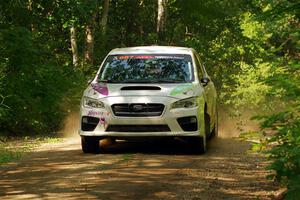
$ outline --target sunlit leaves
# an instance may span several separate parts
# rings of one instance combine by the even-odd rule
[[[244,13],[240,24],[241,28],[243,31],[243,35],[251,39],[262,40],[260,41],[265,41],[271,37],[272,35],[272,33],[265,33],[265,26],[266,26],[264,22],[257,21],[252,18],[251,13],[247,12],[248,13]]]

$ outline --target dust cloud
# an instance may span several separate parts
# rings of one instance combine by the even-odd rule
[[[72,111],[74,112],[69,112],[67,116],[65,117],[63,125],[63,129],[60,131],[65,139],[66,138],[73,140],[79,140],[78,129],[79,131],[79,112],[77,111]]]
[[[241,115],[239,118],[230,116],[230,114],[225,112],[221,110],[219,113],[219,128],[218,132],[219,132],[218,136],[221,138],[226,138],[239,137],[240,133],[250,131],[258,130],[259,128],[258,123],[249,119],[253,116],[253,115],[249,113]],[[78,111],[74,111],[69,113],[66,117],[64,121],[63,129],[60,131],[62,134],[64,138],[72,139],[77,140],[79,139],[78,131],[79,127],[79,113]]]
[[[220,111],[219,114],[219,119],[218,126],[219,124],[218,131],[218,137],[223,138],[227,138],[238,137],[240,133],[238,129],[238,127],[235,119],[229,116],[229,114],[223,111]]]
[[[240,133],[251,131],[255,131],[259,130],[259,125],[257,121],[255,121],[251,120],[251,117],[255,114],[251,113],[244,113],[240,116],[238,117],[234,117],[230,116],[230,114],[222,110],[220,111],[219,112],[219,123],[218,136],[221,138],[226,138],[239,137]]]

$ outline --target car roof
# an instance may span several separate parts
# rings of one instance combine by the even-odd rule
[[[139,47],[135,47],[117,48],[112,50],[109,54],[111,55],[115,55],[134,54],[191,54],[193,50],[192,48],[183,47],[169,46],[137,46]]]

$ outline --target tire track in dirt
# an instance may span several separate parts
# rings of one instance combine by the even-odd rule
[[[0,182],[0,199],[109,199],[199,199],[273,199],[279,189],[277,185],[265,178],[268,172],[264,170],[266,162],[263,158],[256,154],[250,154],[246,152],[250,147],[249,143],[230,138],[220,138],[210,141],[208,153],[201,155],[195,155],[190,152],[188,144],[181,141],[141,142],[118,142],[114,144],[103,144],[105,150],[100,154],[82,154],[78,137],[58,144],[46,145],[27,155],[21,161],[1,167]]]

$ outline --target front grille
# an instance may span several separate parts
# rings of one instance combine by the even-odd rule
[[[107,129],[105,130],[108,132],[167,132],[171,131],[169,127],[166,125],[109,125]]]
[[[116,104],[112,105],[112,109],[115,116],[132,117],[140,117],[155,116],[159,116],[163,113],[164,107],[164,105],[163,104],[159,104],[152,103],[148,104]]]

